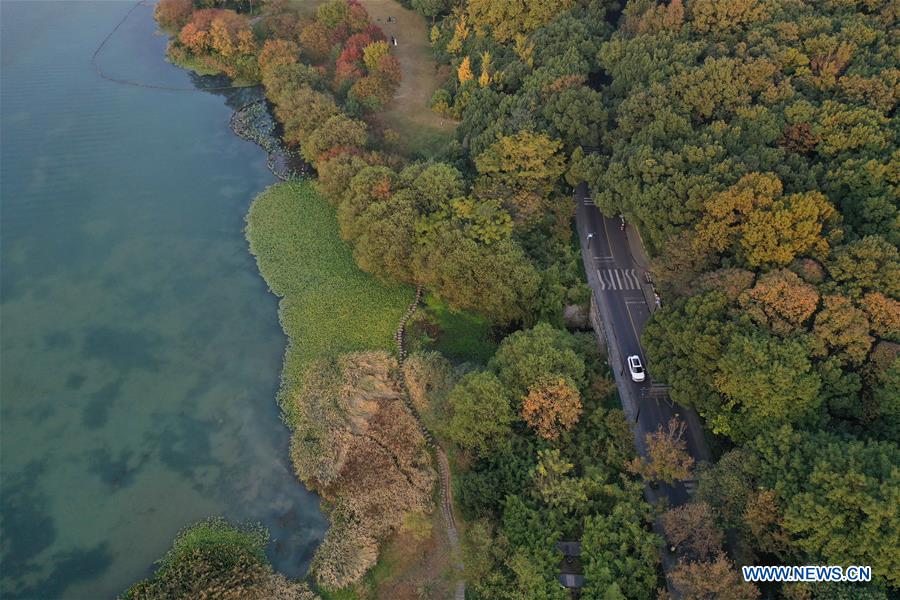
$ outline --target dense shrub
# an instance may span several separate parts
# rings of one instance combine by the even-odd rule
[[[188,527],[178,534],[171,548],[159,562],[159,567],[151,578],[136,583],[123,594],[122,598],[128,600],[146,600],[212,598],[243,600],[268,600],[273,598],[299,600],[315,600],[316,596],[302,583],[289,581],[272,570],[264,554],[264,548],[268,541],[268,532],[259,525],[235,525],[218,518],[211,518]]]

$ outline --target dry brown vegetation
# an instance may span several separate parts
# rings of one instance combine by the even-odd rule
[[[364,352],[345,355],[336,360],[316,362],[310,369],[292,408],[299,422],[292,441],[292,458],[299,477],[318,492],[327,501],[332,526],[314,559],[312,569],[318,583],[327,589],[338,589],[357,581],[377,560],[377,544],[402,526],[405,515],[415,511],[430,514],[432,507],[431,496],[436,477],[422,434],[414,417],[402,401],[397,362],[385,352]]]

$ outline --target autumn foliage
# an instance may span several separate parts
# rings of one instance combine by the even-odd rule
[[[634,459],[627,465],[630,471],[652,482],[660,482],[673,483],[690,477],[694,461],[687,451],[687,445],[683,437],[687,425],[676,417],[672,417],[665,427],[660,426],[657,431],[646,435],[646,458],[640,457]]]
[[[192,13],[189,20],[180,30],[176,39],[170,41],[168,53],[174,61],[197,65],[204,70],[212,72],[221,72],[233,78],[255,81],[259,79],[259,72],[256,54],[258,50],[257,41],[247,18],[230,9],[199,9]]]
[[[291,409],[296,427],[292,441],[291,454],[298,476],[333,505],[330,516],[332,525],[313,562],[312,569],[318,584],[330,590],[341,588],[359,579],[376,561],[378,542],[401,526],[404,515],[412,511],[431,511],[431,491],[436,479],[419,425],[402,400],[396,362],[384,352],[347,354],[335,362],[319,362],[307,372],[304,384]]]
[[[194,9],[192,0],[160,0],[157,4],[154,10],[154,16],[158,23],[164,28],[178,30],[187,23]]]
[[[577,388],[564,378],[549,378],[532,385],[522,402],[521,414],[526,423],[540,436],[546,439],[557,439],[559,435],[572,427],[577,421],[581,412],[582,406],[580,395]]]

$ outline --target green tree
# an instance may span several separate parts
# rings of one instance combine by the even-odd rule
[[[530,387],[548,376],[562,376],[573,382],[580,389],[586,385],[586,366],[583,358],[579,354],[575,337],[564,330],[557,329],[545,323],[540,323],[531,329],[518,331],[505,338],[489,364],[497,373],[499,378],[515,397],[520,398],[524,397]]]
[[[836,356],[841,360],[860,365],[865,359],[874,340],[869,334],[870,330],[870,325],[865,313],[860,309],[855,307],[850,300],[842,296],[827,296],[822,300],[823,307],[816,316],[813,328],[813,332],[817,340],[828,354]]]
[[[533,476],[537,496],[549,507],[567,512],[574,512],[585,506],[588,500],[589,482],[585,479],[574,476],[574,465],[566,461],[561,455],[558,449],[542,450],[538,452],[538,463],[534,469]]]
[[[693,297],[672,308],[665,307],[655,312],[643,335],[643,345],[647,349],[649,363],[654,366],[654,377],[669,384],[672,398],[677,402],[694,407],[704,414],[714,411],[719,405],[720,400],[713,389],[718,362],[723,355],[735,327],[727,320],[729,302],[721,292],[713,291]]]
[[[509,393],[499,379],[489,371],[471,373],[463,377],[451,391],[448,397],[450,416],[445,428],[446,436],[464,448],[484,454],[505,442],[505,438],[511,434],[511,425],[516,419]]]
[[[565,172],[565,159],[559,152],[563,144],[545,135],[524,131],[512,136],[502,136],[474,160],[480,176],[476,182],[475,193],[481,198],[499,198],[519,223],[527,222],[541,216],[546,210],[550,195],[559,178]]]
[[[879,235],[871,235],[836,248],[831,258],[825,265],[830,277],[840,286],[841,291],[852,297],[858,297],[869,291],[880,292],[895,298],[900,298],[900,255],[896,247]]]
[[[370,166],[362,169],[350,180],[350,184],[338,206],[338,221],[342,238],[349,241],[353,240],[363,233],[360,217],[371,205],[389,200],[402,185],[395,171],[387,167],[381,166]]]
[[[269,565],[264,552],[269,533],[259,525],[235,525],[218,518],[211,518],[189,526],[179,533],[171,548],[159,562],[153,577],[136,583],[124,593],[123,598],[131,600],[150,600],[160,598],[186,599],[207,596],[256,599],[271,598],[277,585],[281,582]],[[285,587],[295,587],[296,597],[309,599],[311,595],[303,585],[293,585],[285,582]]]
[[[354,247],[353,252],[355,260],[361,269],[387,281],[397,281],[413,283],[412,258],[415,251],[415,231],[418,215],[415,209],[416,199],[409,189],[405,189],[385,200],[374,202],[368,205],[354,222],[354,228],[358,233],[353,240]]]
[[[289,144],[301,145],[313,131],[330,117],[340,113],[339,109],[332,98],[307,86],[303,86],[277,99],[275,113],[284,128],[284,138]]]
[[[879,342],[871,352],[863,371],[866,388],[863,398],[863,420],[866,432],[870,432],[885,440],[900,440],[900,345],[887,342]]]
[[[659,561],[657,550],[663,543],[661,538],[649,530],[650,515],[649,506],[641,502],[639,496],[618,501],[608,514],[597,514],[585,518],[581,557],[585,576],[584,597],[599,600],[619,594],[627,598],[639,600],[652,598],[657,587],[656,567]]]
[[[301,145],[301,153],[306,160],[316,166],[324,158],[329,158],[341,152],[357,152],[367,144],[367,128],[364,122],[352,119],[342,114],[335,114],[327,119],[320,127],[311,132]]]
[[[411,0],[412,7],[419,13],[433,21],[440,14],[446,12],[449,8],[449,4],[448,0]]]
[[[413,271],[415,278],[455,308],[480,312],[497,322],[507,322],[522,318],[528,314],[528,301],[537,291],[539,276],[519,245],[511,240],[502,240],[487,246],[447,223],[430,231],[416,246],[413,261]]]
[[[748,498],[756,487],[759,460],[756,454],[748,450],[740,448],[726,452],[711,468],[699,472],[698,497],[712,506],[726,528],[738,528],[742,523],[742,517],[745,511]]]
[[[783,340],[760,334],[753,335],[739,334],[731,340],[717,364],[717,372],[714,378],[714,387],[723,397],[723,405],[714,412],[706,415],[714,431],[740,441],[746,441],[764,430],[775,428],[786,423],[807,423],[815,416],[821,402],[821,380],[814,370],[804,345],[796,340]]]
[[[900,450],[894,442],[864,442],[825,432],[804,432],[783,428],[754,441],[751,446],[760,458],[760,485],[776,492],[778,502],[784,507],[784,528],[794,542],[794,548],[805,556],[835,564],[863,564],[872,566],[874,574],[895,587],[900,581],[900,547],[897,543],[898,528],[897,511],[900,500]]]
[[[543,115],[550,125],[549,134],[561,140],[568,150],[580,146],[599,146],[600,137],[605,133],[607,114],[602,97],[599,93],[583,85],[576,85],[550,97],[544,104]]]
[[[345,0],[329,0],[317,7],[316,14],[316,21],[329,29],[335,29],[349,18],[350,4]]]

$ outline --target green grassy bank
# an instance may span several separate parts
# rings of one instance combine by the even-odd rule
[[[333,357],[346,352],[377,349],[394,350],[393,335],[401,317],[414,297],[414,289],[400,285],[387,285],[358,269],[349,248],[339,237],[334,208],[317,194],[310,181],[274,184],[255,199],[247,216],[246,235],[260,271],[270,288],[280,299],[279,316],[282,327],[289,339],[285,357],[279,401],[283,408],[288,405],[280,400],[290,395],[302,380],[306,366],[313,360]]]

